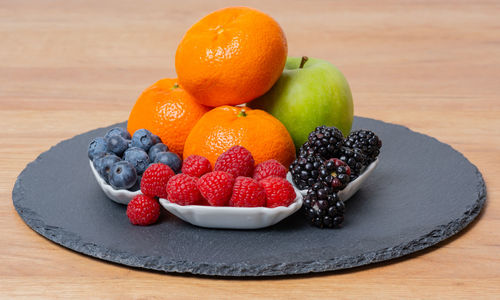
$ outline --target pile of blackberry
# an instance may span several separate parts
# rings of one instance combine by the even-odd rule
[[[348,137],[344,138],[340,130],[334,127],[320,126],[308,135],[308,139],[299,150],[297,159],[291,164],[290,169],[293,181],[299,189],[308,191],[304,199],[304,214],[312,224],[321,228],[338,228],[343,222],[344,206],[337,193],[346,187],[348,183],[356,179],[364,170],[370,164],[379,156],[382,143],[376,134],[368,130],[358,130],[351,133]]]

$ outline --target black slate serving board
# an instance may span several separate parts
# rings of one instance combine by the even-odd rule
[[[61,142],[29,164],[18,177],[12,194],[14,206],[27,225],[43,236],[63,246],[90,256],[130,266],[163,271],[221,276],[269,276],[329,271],[350,268],[396,258],[427,248],[459,232],[478,215],[486,199],[486,188],[480,172],[460,153],[431,137],[414,132],[404,127],[371,119],[355,117],[354,129],[368,128],[377,133],[383,142],[379,165],[358,193],[347,202],[346,222],[341,230],[322,230],[308,225],[298,213],[271,227],[259,230],[220,230],[200,228],[186,223],[163,211],[159,223],[146,227],[132,226],[125,215],[126,207],[110,201],[99,188],[90,170],[86,153],[89,141],[96,136],[103,136],[108,129],[124,123],[91,131]]]

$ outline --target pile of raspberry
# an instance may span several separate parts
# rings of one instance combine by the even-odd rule
[[[280,206],[288,206],[293,203],[296,197],[295,191],[291,183],[285,179],[288,169],[276,160],[268,160],[255,165],[255,161],[250,151],[241,146],[234,146],[218,157],[213,167],[207,158],[196,155],[191,155],[185,159],[182,166],[181,173],[175,175],[168,165],[160,164],[151,164],[143,174],[141,182],[141,191],[143,195],[136,196],[128,205],[127,214],[132,224],[139,225],[148,225],[156,222],[159,216],[160,209],[157,198],[164,198],[173,203],[184,205],[228,206],[239,207],[265,207],[272,208]]]

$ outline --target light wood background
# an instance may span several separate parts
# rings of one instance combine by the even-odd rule
[[[176,1],[0,1],[0,297],[67,298],[199,298],[203,299],[280,298],[500,298],[500,7],[500,1],[296,1],[215,1],[190,0]],[[355,101],[355,114],[401,124],[450,144],[478,166],[485,178],[488,190],[487,207],[476,222],[456,238],[409,258],[343,272],[263,280],[241,279],[219,279],[148,272],[108,263],[72,252],[41,237],[26,226],[12,207],[11,193],[16,177],[27,164],[58,141],[92,129],[125,120],[136,98],[143,89],[160,78],[174,76],[174,56],[177,44],[189,26],[207,13],[228,5],[249,5],[269,13],[281,24],[287,35],[290,55],[324,58],[338,66],[349,80]]]

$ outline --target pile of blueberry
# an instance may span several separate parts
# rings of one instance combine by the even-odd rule
[[[98,137],[93,139],[90,143],[88,149],[88,156],[96,170],[103,179],[115,189],[125,189],[136,191],[140,189],[140,183],[142,174],[148,167],[151,163],[162,163],[167,165],[176,173],[181,171],[182,161],[178,155],[169,151],[168,147],[163,143],[160,138],[149,131],[145,129],[139,129],[131,137],[126,128],[116,127],[109,130],[104,137]]]

